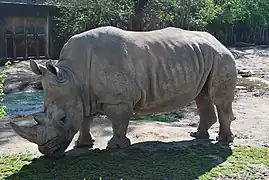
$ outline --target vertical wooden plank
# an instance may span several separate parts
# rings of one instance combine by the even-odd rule
[[[4,55],[5,59],[9,58],[7,56],[7,36],[5,32],[4,34],[4,46],[3,44],[4,48]]]
[[[26,23],[27,17],[24,17],[24,31],[25,45],[25,59],[28,59],[28,41],[26,29]]]
[[[235,33],[234,32],[234,24],[231,28],[231,33],[230,42],[231,46],[234,42]]]
[[[38,59],[40,58],[39,50],[39,46],[38,41],[39,43],[38,39],[39,39],[37,27],[38,25],[38,17],[33,18],[35,19],[35,28],[34,39],[36,43],[36,53],[35,58]]]
[[[49,38],[50,34],[49,30],[50,24],[49,14],[47,14],[46,19],[46,28],[45,32],[46,34],[45,39],[46,37],[45,42],[45,56],[48,60],[50,58],[49,49]]]
[[[5,44],[3,44],[4,58],[7,59],[7,36],[6,32],[5,32],[7,27],[6,26],[6,19],[7,18],[3,17],[4,21],[4,26],[3,33],[4,37],[3,35],[4,41],[3,43]]]
[[[13,59],[16,60],[17,59],[16,52],[16,43],[15,28],[15,18],[17,17],[13,16],[12,17],[12,33],[13,47]]]
[[[263,26],[262,31],[262,43],[265,44],[265,30]]]
[[[4,54],[4,46],[3,48],[4,42],[4,20],[2,16],[0,14],[0,62],[5,59]]]
[[[233,38],[233,44],[236,43],[237,36],[236,31],[234,28],[234,25],[233,27],[233,33],[234,31],[233,35],[234,33]]]
[[[50,47],[49,51],[50,49],[49,53],[49,57],[52,58],[53,54],[53,43],[52,30],[53,26],[52,22],[52,18],[50,14],[48,14],[49,18],[49,49]]]
[[[35,39],[36,43],[36,59],[40,59],[40,54],[39,51],[40,53],[39,46],[39,38],[36,37]]]

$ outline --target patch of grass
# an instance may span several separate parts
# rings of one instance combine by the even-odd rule
[[[28,154],[13,154],[15,155],[8,156],[4,156],[0,157],[0,179],[1,179],[8,176],[12,175],[12,174],[17,172],[20,171],[23,166],[30,164],[34,157],[34,155]]]
[[[0,178],[11,179],[99,179],[123,179],[129,180],[136,179],[196,179],[207,180],[214,179],[218,174],[229,175],[233,173],[246,171],[248,164],[262,164],[269,165],[269,150],[260,148],[236,147],[232,150],[228,147],[217,144],[205,143],[190,146],[183,148],[169,148],[152,152],[133,148],[113,152],[106,150],[92,150],[79,156],[67,156],[57,160],[52,160],[44,158],[34,158],[30,155],[15,155],[0,157]],[[160,143],[159,145],[167,144],[170,147],[176,144]],[[182,142],[175,142],[180,144]]]
[[[165,114],[160,114],[162,115],[153,114],[155,115],[134,115],[133,119],[136,120],[150,121],[165,122],[175,122],[179,120],[177,119]]]
[[[231,176],[234,174],[242,175],[246,173],[250,170],[249,165],[257,164],[257,165],[261,164],[267,166],[269,170],[269,149],[267,148],[248,147],[246,146],[240,146],[232,149],[232,155],[227,158],[227,162],[222,165],[219,166],[214,168],[209,172],[201,176],[200,179],[203,180],[211,179],[211,177],[214,177],[218,175],[227,176]],[[255,178],[255,174],[251,174],[254,176],[252,178],[256,179]]]

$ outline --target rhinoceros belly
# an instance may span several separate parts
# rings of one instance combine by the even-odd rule
[[[183,68],[185,73],[184,75],[181,70],[177,72],[175,70],[174,75],[169,73],[168,75],[162,72],[162,70],[158,69],[158,75],[153,71],[149,74],[148,78],[142,78],[148,80],[147,83],[141,84],[141,97],[139,101],[136,105],[134,109],[135,113],[143,114],[163,112],[168,112],[180,108],[194,100],[199,93],[203,87],[205,82],[206,82],[209,71],[195,71],[191,68],[192,69],[187,70]]]
[[[155,101],[148,102],[145,104],[141,106],[141,104],[139,104],[136,106],[135,107],[134,112],[138,114],[144,114],[159,113],[173,111],[173,110],[181,108],[192,101],[197,95],[197,91],[195,90],[188,90],[190,91],[182,92],[178,93],[171,97],[161,98]]]

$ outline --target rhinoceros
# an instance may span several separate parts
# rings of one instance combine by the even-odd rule
[[[58,62],[54,65],[49,61],[44,66],[30,60],[30,67],[35,74],[40,75],[44,92],[44,111],[32,115],[36,121],[33,125],[23,126],[11,122],[12,128],[22,137],[38,145],[38,150],[43,154],[50,156],[62,156],[75,135],[79,130],[79,137],[76,142],[75,147],[93,146],[94,139],[90,132],[91,123],[95,113],[102,112],[111,120],[113,135],[107,144],[107,148],[124,148],[130,145],[132,141],[126,136],[130,118],[135,114],[147,114],[167,112],[181,108],[188,103],[195,101],[200,119],[198,130],[189,134],[196,138],[209,138],[208,130],[218,120],[213,106],[216,106],[220,126],[217,141],[231,142],[235,139],[231,129],[231,122],[235,116],[231,107],[234,100],[237,72],[234,57],[230,51],[210,33],[199,31],[191,31],[173,27],[141,32],[129,31],[109,26],[105,26],[86,31],[72,36],[64,45],[60,53]]]

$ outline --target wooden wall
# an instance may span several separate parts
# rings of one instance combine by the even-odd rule
[[[38,59],[43,58],[49,58],[49,35],[50,37],[49,28],[49,17],[21,16],[4,16],[5,25],[4,32],[5,30],[4,36],[6,49],[5,47],[5,53],[7,58],[16,59],[25,59],[34,58]]]

